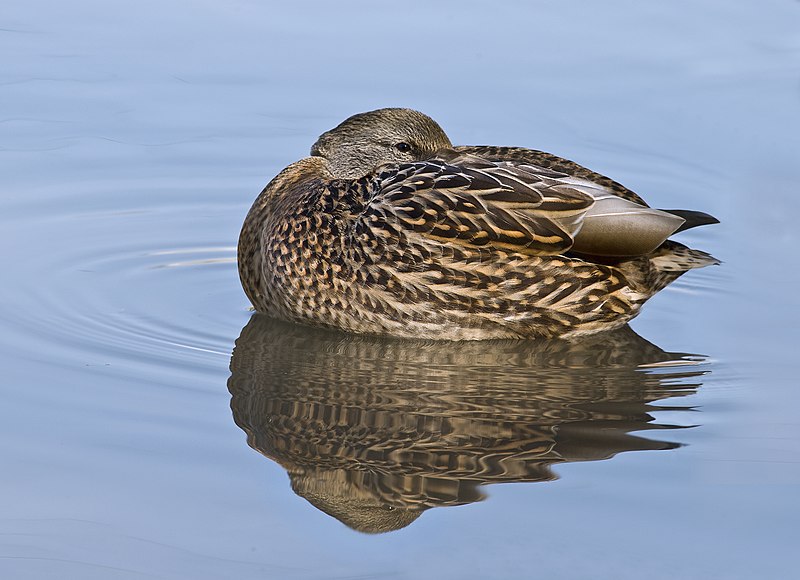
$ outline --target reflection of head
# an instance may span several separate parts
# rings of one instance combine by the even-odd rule
[[[370,494],[359,493],[355,490],[338,484],[336,472],[330,474],[323,472],[317,472],[310,476],[290,474],[293,490],[320,510],[334,517],[352,529],[367,533],[381,533],[397,530],[407,526],[421,515],[422,509],[412,509],[385,504]]]
[[[674,448],[676,444],[634,436],[630,432],[670,428],[653,422],[655,400],[693,393],[698,384],[689,381],[703,373],[696,368],[665,366],[667,362],[688,364],[683,355],[662,351],[626,328],[576,345],[564,342],[503,341],[476,343],[420,342],[353,336],[284,324],[255,315],[243,330],[232,357],[229,385],[235,422],[248,434],[248,444],[287,469],[296,493],[353,529],[374,534],[407,526],[429,507],[466,504],[482,499],[480,486],[488,483],[554,480],[550,466],[555,463],[605,459],[623,451]],[[640,365],[663,366],[657,371],[644,371]]]

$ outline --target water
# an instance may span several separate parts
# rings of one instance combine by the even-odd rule
[[[709,0],[652,5],[630,2],[422,3],[382,6],[360,2],[291,7],[254,2],[61,3],[46,0],[5,5],[0,22],[0,235],[4,273],[0,293],[0,465],[0,574],[4,578],[498,578],[539,576],[562,578],[784,578],[792,576],[800,479],[797,371],[798,326],[797,184],[800,173],[800,4],[788,0],[733,4]],[[457,143],[523,144],[568,156],[629,185],[656,206],[693,208],[717,215],[723,224],[682,233],[681,240],[722,258],[724,265],[690,273],[649,303],[630,330],[574,347],[501,342],[461,346],[351,337],[288,326],[252,316],[237,280],[234,249],[241,221],[258,190],[281,168],[304,154],[317,135],[353,113],[383,106],[411,106],[434,116]]]

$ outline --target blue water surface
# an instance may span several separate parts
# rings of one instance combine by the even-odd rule
[[[795,575],[795,547],[800,509],[799,333],[798,214],[800,210],[800,3],[791,0],[635,2],[631,0],[544,2],[328,2],[10,0],[0,12],[0,235],[3,273],[0,289],[0,577],[12,579],[249,578],[787,578]],[[724,264],[690,273],[651,301],[626,335],[565,351],[499,342],[480,347],[358,339],[282,326],[252,318],[236,272],[235,247],[242,220],[258,191],[285,165],[305,155],[317,136],[353,113],[387,106],[415,107],[434,117],[457,144],[523,145],[564,155],[623,182],[658,207],[692,208],[715,214],[722,224],[681,233],[680,241],[715,254]],[[378,534],[357,531],[367,520],[385,528]]]

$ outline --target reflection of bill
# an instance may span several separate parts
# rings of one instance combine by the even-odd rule
[[[243,330],[233,353],[229,383],[234,421],[247,433],[249,445],[286,468],[295,492],[350,527],[365,532],[384,532],[407,526],[427,508],[476,502],[484,498],[478,486],[490,483],[554,480],[550,467],[553,463],[607,459],[623,451],[672,449],[679,445],[636,436],[630,432],[672,428],[653,423],[654,400],[694,393],[705,370],[684,365],[696,364],[700,357],[665,352],[640,337],[628,327],[577,343],[555,341],[425,342],[348,335],[285,324],[255,314]]]

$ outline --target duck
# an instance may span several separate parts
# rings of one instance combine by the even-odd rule
[[[406,108],[385,108],[353,115],[319,137],[306,157],[287,166],[258,194],[243,223],[237,250],[238,271],[244,291],[256,311],[281,320],[363,334],[432,340],[571,339],[619,328],[638,315],[644,303],[687,271],[720,262],[711,255],[668,239],[674,233],[719,221],[703,211],[652,209],[640,196],[614,180],[554,154],[522,147],[454,145],[439,124],[424,113]]]

